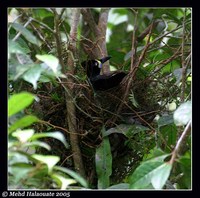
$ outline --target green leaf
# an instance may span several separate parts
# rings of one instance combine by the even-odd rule
[[[152,173],[151,182],[154,188],[157,189],[162,189],[166,182],[170,174],[171,169],[172,167],[172,165],[168,163],[163,163],[163,164],[159,166],[155,169],[154,170]]]
[[[87,181],[77,173],[67,168],[58,166],[56,166],[55,165],[54,170],[58,170],[63,172],[67,174],[72,177],[83,186],[87,188],[88,186]]]
[[[17,137],[20,142],[24,143],[28,141],[33,135],[34,134],[34,130],[32,129],[28,129],[26,130],[20,130],[12,133],[13,138],[14,137]]]
[[[128,61],[132,56],[133,55],[133,51],[132,50],[127,53],[126,54],[124,57],[124,61]]]
[[[32,64],[34,63],[29,55],[25,54],[16,54],[16,55],[18,62],[22,65],[24,65],[27,64],[25,65]]]
[[[128,10],[126,9],[122,9],[118,8],[116,9],[112,9],[112,12],[115,13],[119,14],[120,15],[127,15],[128,14]]]
[[[67,149],[69,146],[65,139],[65,137],[61,132],[55,131],[56,132],[41,133],[34,134],[31,138],[31,140],[35,140],[41,138],[52,137],[60,141],[64,144]]]
[[[21,65],[23,64],[18,65],[20,64],[16,65],[16,73],[14,77],[14,80],[16,80],[20,77],[27,71],[30,69],[31,69],[31,67],[35,64],[31,63],[27,63],[29,64],[25,64]]]
[[[32,142],[28,142],[22,145],[22,148],[31,147],[38,147],[36,146],[42,147],[48,150],[51,150],[51,148],[47,143],[40,141],[34,141]]]
[[[28,69],[23,75],[23,79],[28,82],[32,84],[35,90],[36,88],[37,90],[37,81],[38,81],[43,70],[39,64],[34,64],[32,68]]]
[[[129,99],[134,107],[138,108],[139,106],[139,105],[136,99],[135,98],[133,91],[129,96]]]
[[[31,155],[31,157],[47,165],[48,169],[49,174],[51,172],[52,172],[53,167],[59,162],[60,158],[61,157],[50,155],[44,155],[35,154]]]
[[[100,146],[96,150],[95,158],[96,170],[98,177],[98,189],[104,189],[109,187],[110,182],[109,178],[112,173],[112,157],[111,152],[110,145],[108,137],[104,137],[102,142]],[[104,127],[103,130],[105,130]]]
[[[8,155],[8,163],[9,165],[13,165],[13,164],[21,162],[24,163],[29,163],[29,160],[27,155],[24,155],[24,153],[15,152],[14,150],[14,152],[9,150]],[[11,149],[12,151],[12,148]]]
[[[118,133],[123,134],[127,137],[129,138],[134,137],[132,136],[140,132],[145,131],[150,129],[141,125],[133,124],[119,124],[121,125],[117,125],[116,127],[108,129],[108,130],[103,133],[103,137],[107,136],[113,133]]]
[[[116,71],[117,69],[117,68],[111,65],[110,66],[110,71]]]
[[[186,155],[180,157],[178,161],[180,166],[180,170],[181,169],[183,173],[183,178],[182,176],[181,181],[183,184],[181,185],[184,185],[184,188],[191,189],[191,157],[189,153],[184,154]]]
[[[162,156],[166,153],[164,151],[159,148],[155,147],[156,148],[151,149],[147,155],[145,159],[149,160],[156,157]]]
[[[8,115],[9,117],[17,113],[27,107],[32,103],[34,99],[34,95],[31,94],[27,92],[21,92],[21,93],[13,95],[9,100],[8,103]]]
[[[51,176],[57,183],[59,187],[60,185],[60,189],[63,190],[64,190],[70,185],[76,183],[76,180],[72,179],[66,178],[58,174],[52,174]]]
[[[26,54],[26,50],[25,49],[21,47],[19,43],[11,40],[9,40],[8,43],[8,49],[9,53],[15,53],[22,54]]]
[[[168,124],[173,124],[174,123],[173,119],[173,115],[165,115],[167,116],[163,116],[159,118],[157,122],[158,122],[158,126],[159,128],[163,126],[170,125]]]
[[[156,170],[164,163],[163,160],[170,154],[167,154],[160,156],[147,161],[142,162],[140,166],[136,168],[136,169],[132,175],[130,176],[129,180],[130,185],[130,189],[145,189],[149,188],[149,187],[152,183],[152,180],[155,176]],[[154,183],[156,181],[154,180],[153,180]]]
[[[19,120],[18,120],[13,124],[9,127],[9,132],[10,134],[13,130],[14,131],[19,128],[23,128],[29,126],[34,123],[38,121],[38,118],[36,116],[30,115],[26,115],[28,116],[25,116]]]
[[[176,78],[176,85],[180,83],[182,78],[182,68],[177,68],[179,69],[175,69],[173,72],[173,73]],[[188,76],[191,71],[191,69],[187,69],[187,74]]]
[[[54,73],[57,73],[58,71],[59,61],[55,56],[51,55],[36,55],[36,58],[45,63],[52,69]]]
[[[23,35],[27,40],[27,41],[37,45],[40,46],[40,43],[38,39],[34,36],[32,32],[31,32],[26,28],[20,24],[16,23],[12,23],[12,27]]]
[[[49,10],[46,8],[36,8],[38,9],[33,9],[32,12],[34,14],[35,18],[39,19],[41,21],[45,18],[53,15],[53,13]]]
[[[180,105],[176,111],[174,113],[174,122],[176,125],[177,126],[183,126],[185,125],[191,120],[192,116],[192,105],[191,101],[188,101]]]
[[[14,181],[12,182],[17,183],[22,179],[24,179],[28,177],[28,173],[33,170],[33,168],[31,164],[23,163],[15,163],[17,164],[13,164],[13,165],[8,167],[8,171],[13,177]]]
[[[177,131],[177,126],[173,123],[174,124],[170,124],[163,126],[159,129],[160,133],[159,135],[163,135],[162,136],[167,144],[167,145],[171,147],[171,145],[175,145],[177,140],[177,135],[178,129]],[[170,148],[166,148],[165,151],[171,152],[171,149]]]
[[[127,183],[122,183],[114,185],[113,185],[106,189],[123,189],[121,190],[125,189],[129,189],[129,184]]]

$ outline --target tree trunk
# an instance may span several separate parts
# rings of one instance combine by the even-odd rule
[[[72,75],[74,74],[75,66],[76,51],[76,45],[77,29],[79,21],[80,15],[80,9],[74,9],[72,20],[70,35],[70,44],[68,48],[70,52],[68,56],[67,63],[67,72],[68,70],[67,85],[66,97],[67,117],[67,121],[70,134],[70,141],[73,157],[73,158],[75,169],[81,176],[85,177],[85,171],[83,163],[81,151],[79,145],[79,135],[77,130],[76,113],[75,102],[73,98],[73,85],[74,81]]]

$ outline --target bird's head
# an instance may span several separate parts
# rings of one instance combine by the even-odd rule
[[[101,59],[88,60],[81,63],[82,66],[86,69],[87,73],[87,75],[89,78],[92,77],[99,75],[103,66],[103,62],[104,63],[111,58],[111,56],[107,56]]]
[[[97,66],[101,69],[103,65],[103,63],[104,63],[110,59],[111,57],[112,56],[107,56],[101,59],[96,60],[98,59],[94,60],[96,61],[96,65],[94,66]]]

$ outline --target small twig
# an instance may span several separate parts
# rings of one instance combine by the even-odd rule
[[[177,142],[176,146],[172,153],[172,156],[169,162],[171,164],[173,164],[180,150],[182,145],[183,145],[185,140],[187,136],[190,132],[191,126],[191,121],[189,121],[180,137],[178,141]]]
[[[66,129],[62,127],[55,125],[54,125],[47,121],[41,120],[40,119],[39,123],[51,126],[54,128],[61,129],[63,131],[64,131],[69,134],[78,134],[76,133],[70,132]],[[87,132],[83,134],[79,134],[77,135],[83,136],[87,135]]]
[[[70,158],[74,156],[73,155],[72,153],[71,155],[67,156],[60,165],[62,167],[65,162]]]

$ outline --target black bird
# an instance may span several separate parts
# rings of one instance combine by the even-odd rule
[[[128,73],[126,73],[122,71],[116,71],[104,74],[100,74],[103,64],[104,63],[112,57],[108,56],[101,59],[90,60],[82,62],[81,64],[86,70],[87,75],[92,85],[95,90],[107,90],[114,87],[118,85],[127,74]]]

